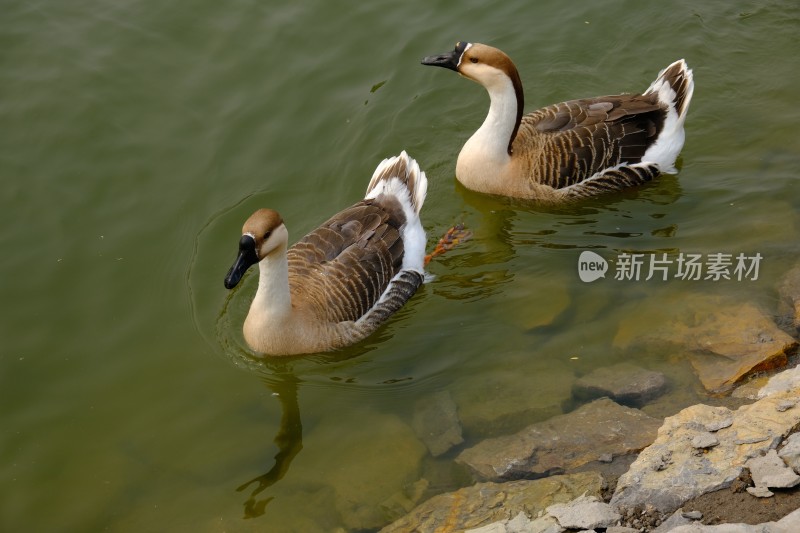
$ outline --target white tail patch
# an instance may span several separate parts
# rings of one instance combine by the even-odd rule
[[[424,260],[426,240],[425,233],[420,220],[419,213],[425,200],[427,191],[427,179],[425,174],[420,168],[416,161],[404,151],[398,156],[383,160],[377,167],[370,181],[365,199],[373,199],[382,194],[397,198],[403,209],[406,220],[401,232],[404,245],[403,270],[414,270],[424,274]]]
[[[660,72],[657,78],[643,94],[657,94],[658,99],[667,109],[664,125],[656,142],[643,154],[642,163],[653,163],[658,165],[662,172],[671,173],[676,172],[674,164],[684,144],[685,136],[683,128],[694,89],[693,74],[683,59],[673,63]]]
[[[385,159],[378,165],[371,179],[367,189],[366,199],[374,198],[381,194],[395,195],[403,204],[410,203],[414,213],[418,215],[426,198],[427,190],[427,179],[425,173],[420,168],[417,162],[403,150],[400,155]]]

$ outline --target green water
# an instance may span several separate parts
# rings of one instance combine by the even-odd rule
[[[426,458],[408,426],[416,402],[446,390],[459,405],[467,444],[566,410],[573,379],[592,369],[629,359],[669,375],[675,392],[656,410],[661,416],[706,397],[686,360],[671,353],[622,350],[613,341],[622,324],[642,330],[699,294],[723,295],[777,312],[776,282],[798,257],[798,109],[800,9],[795,1],[753,2],[453,2],[270,2],[24,1],[5,0],[0,18],[0,234],[2,307],[0,365],[0,531],[325,531],[377,527],[372,513],[382,505],[397,512],[399,494],[434,494],[472,482],[449,456]],[[392,321],[364,343],[340,353],[261,365],[247,357],[239,330],[256,282],[253,273],[230,295],[222,286],[245,218],[258,206],[280,209],[294,241],[332,213],[360,199],[377,162],[404,149],[420,161],[431,182],[422,218],[431,244],[451,225],[463,221],[474,238],[430,265],[432,279]],[[447,71],[419,66],[420,57],[449,50],[457,39],[495,44],[511,55],[521,71],[528,109],[566,99],[644,89],[665,65],[684,56],[694,71],[696,84],[678,176],[667,176],[648,187],[563,209],[546,209],[476,195],[457,185],[453,172],[458,149],[484,118],[489,102],[483,89]],[[612,261],[621,252],[761,253],[758,281],[616,281],[612,274],[588,285],[577,278],[578,255],[588,249]],[[502,399],[535,398],[526,418],[485,422]]]

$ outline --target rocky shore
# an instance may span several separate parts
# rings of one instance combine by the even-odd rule
[[[764,386],[752,393],[752,402],[735,409],[702,405],[691,406],[660,422],[636,409],[620,405],[604,396],[566,415],[531,426],[511,436],[489,439],[461,452],[456,458],[484,482],[431,498],[380,531],[387,533],[469,531],[475,533],[559,533],[567,531],[605,531],[609,533],[666,532],[793,533],[800,529],[800,366],[773,376]],[[615,479],[613,464],[620,461],[627,469]],[[573,427],[574,434],[554,430]],[[623,461],[633,453],[633,463]]]
[[[514,433],[489,437],[464,448],[459,408],[462,402],[443,392],[418,402],[412,426],[432,458],[446,454],[473,477],[473,485],[425,498],[418,482],[413,486],[417,497],[404,499],[405,513],[380,532],[469,532],[480,533],[643,532],[800,533],[800,368],[797,364],[797,329],[800,324],[800,265],[786,274],[776,289],[780,297],[780,328],[771,314],[754,305],[703,295],[686,304],[688,314],[641,328],[635,320],[621,325],[615,338],[615,347],[625,350],[672,344],[687,356],[697,377],[711,397],[728,399],[717,405],[695,404],[669,416],[655,415],[659,397],[669,390],[669,382],[661,373],[625,363],[596,370],[576,380],[571,394],[575,407],[565,414],[543,417]],[[399,516],[396,497],[391,514]]]

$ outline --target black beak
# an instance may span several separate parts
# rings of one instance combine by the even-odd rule
[[[224,283],[226,289],[232,289],[238,284],[249,267],[259,262],[255,247],[255,239],[249,235],[243,235],[239,243],[239,251],[236,259],[225,278]]]
[[[456,49],[454,51],[440,55],[430,56],[423,58],[421,63],[424,65],[444,67],[445,68],[458,72],[458,66],[461,55]]]

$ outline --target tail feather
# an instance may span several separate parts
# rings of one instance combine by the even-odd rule
[[[368,185],[365,198],[373,198],[383,193],[397,194],[404,194],[408,200],[418,216],[426,197],[427,189],[427,179],[425,173],[420,168],[417,162],[403,150],[400,155],[385,159],[378,165]],[[398,190],[397,184],[401,184],[406,191]]]
[[[660,72],[657,78],[643,94],[658,93],[660,101],[669,107],[673,107],[678,115],[681,119],[685,118],[693,94],[694,86],[692,69],[689,69],[684,59],[679,59]]]
[[[665,109],[664,124],[655,142],[644,152],[641,163],[656,164],[662,173],[676,173],[675,162],[683,146],[685,137],[684,130],[684,125],[694,90],[693,74],[683,59],[673,63],[659,73],[658,77],[643,94],[655,94]]]

